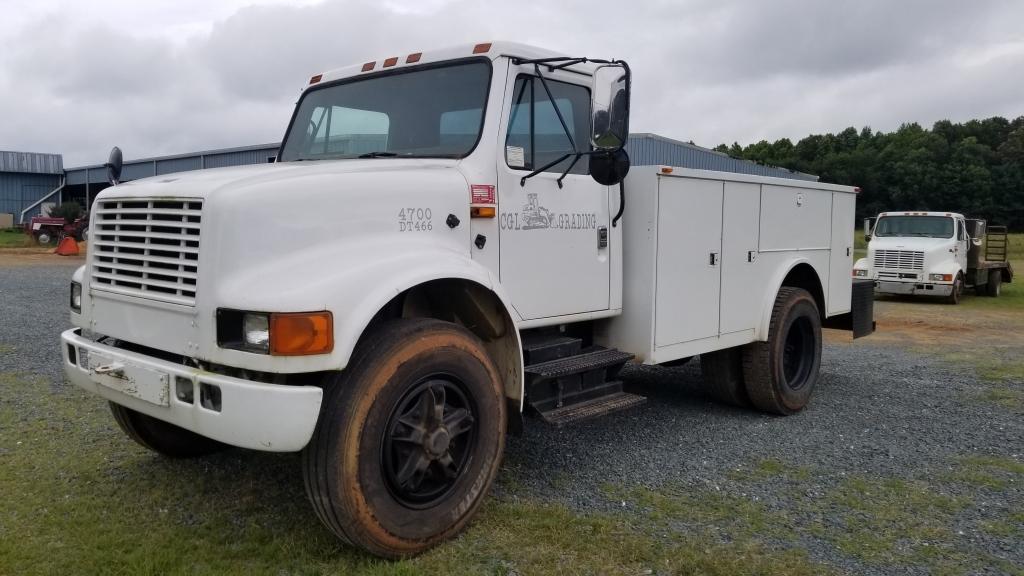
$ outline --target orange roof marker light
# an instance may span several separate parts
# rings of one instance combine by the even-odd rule
[[[363,65],[361,69],[362,72],[365,72],[373,70],[375,66],[375,62],[368,62]]]
[[[395,66],[398,62],[398,57],[391,57],[384,60],[383,67],[390,67]]]
[[[321,81],[323,76],[322,74],[318,74],[311,77],[309,83],[311,85],[317,83]]]
[[[486,43],[481,43],[474,46],[472,53],[475,54],[480,54],[489,52],[492,46],[492,43],[488,42]]]
[[[422,53],[419,52],[408,55],[406,59],[406,63],[409,64],[418,62],[421,59]]]
[[[664,166],[659,170],[664,174],[671,174],[673,171],[673,167]]]

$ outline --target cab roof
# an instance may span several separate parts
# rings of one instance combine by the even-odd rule
[[[493,61],[500,57],[512,57],[526,59],[535,59],[557,57],[565,57],[569,55],[538,47],[512,42],[502,41],[460,45],[401,55],[394,55],[367,62],[334,69],[315,75],[310,80],[307,88],[325,82],[386,70],[395,69],[416,65],[474,57],[485,57]],[[588,64],[577,64],[571,69],[588,74],[592,72],[594,65]]]

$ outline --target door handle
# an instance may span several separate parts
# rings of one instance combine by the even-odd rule
[[[608,230],[606,226],[600,226],[597,228],[598,238],[598,249],[604,249],[608,247]]]
[[[749,263],[753,263],[756,259],[757,255],[757,251],[751,250],[747,252],[747,262]]]
[[[709,252],[709,265],[713,267],[717,266],[720,260],[719,253],[717,252]]]

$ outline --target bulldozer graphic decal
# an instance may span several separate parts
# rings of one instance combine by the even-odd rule
[[[527,202],[520,212],[503,212],[500,217],[500,225],[502,230],[525,230],[548,229],[575,230],[596,229],[598,216],[594,213],[555,213],[540,204],[537,193],[528,193]]]

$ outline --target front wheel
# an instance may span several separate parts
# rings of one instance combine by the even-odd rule
[[[821,358],[822,340],[820,315],[814,299],[806,290],[790,287],[781,287],[775,301],[770,321],[768,338],[767,342],[755,342],[743,347],[743,374],[747,392],[752,404],[763,411],[784,415],[793,414],[803,409],[808,403],[819,375]]]
[[[462,531],[475,513],[497,474],[504,447],[506,427],[505,401],[499,373],[480,340],[460,325],[429,319],[407,319],[384,323],[358,345],[346,370],[326,377],[324,401],[315,435],[302,454],[306,491],[319,518],[337,537],[380,557],[395,558],[413,556]]]

